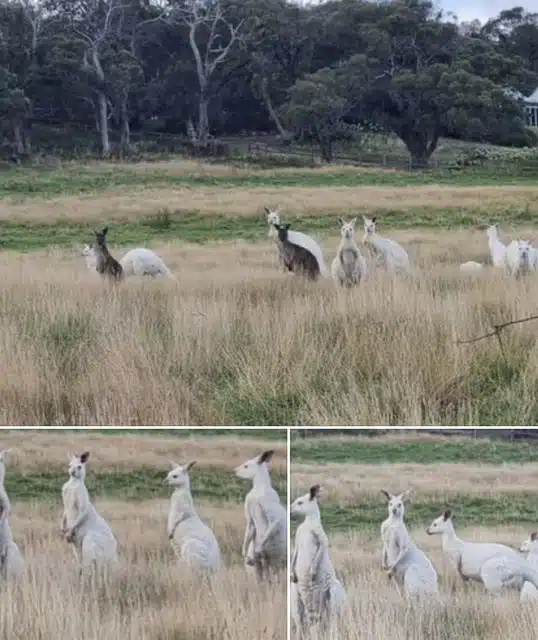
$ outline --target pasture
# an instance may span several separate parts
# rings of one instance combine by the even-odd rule
[[[532,175],[500,174],[479,169],[419,173],[335,166],[310,169],[256,169],[248,166],[212,165],[181,160],[155,163],[66,165],[53,169],[15,169],[0,175],[0,239],[3,376],[0,385],[0,420],[1,424],[65,425],[284,425],[535,424],[538,419],[538,359],[534,322],[509,328],[504,333],[504,356],[494,338],[464,346],[456,343],[491,331],[492,325],[535,313],[538,282],[532,278],[513,279],[489,267],[477,275],[459,273],[459,264],[468,260],[489,261],[485,224],[498,221],[502,240],[534,236],[533,220],[538,209],[538,188]],[[337,216],[378,215],[378,233],[394,238],[407,249],[414,269],[411,277],[392,280],[377,271],[355,289],[338,293],[330,279],[311,284],[279,270],[276,245],[268,236],[262,208],[279,204],[291,227],[317,237],[329,266],[341,236]],[[179,281],[128,279],[115,288],[87,270],[80,251],[92,238],[91,227],[109,224],[110,251],[118,259],[129,249],[140,245],[157,251]],[[363,252],[370,265],[374,262],[365,247]],[[363,235],[359,217],[357,237]]]
[[[535,463],[538,447],[534,442],[504,442],[455,437],[446,438],[402,431],[375,437],[362,436],[295,438],[291,446],[291,501],[317,482],[323,486],[319,502],[322,521],[328,537],[333,564],[347,591],[348,606],[340,622],[341,635],[352,640],[374,640],[381,637],[390,640],[497,640],[514,637],[529,640],[536,637],[538,610],[535,602],[521,605],[517,591],[496,598],[486,593],[482,585],[462,580],[441,550],[441,535],[426,535],[426,528],[446,507],[453,510],[456,533],[461,539],[510,544],[518,548],[531,532],[538,529],[536,498],[537,469]],[[410,611],[381,567],[380,525],[388,514],[381,488],[396,494],[410,488],[412,492],[406,508],[406,521],[412,538],[426,553],[438,571],[440,591],[446,603]],[[292,535],[299,518],[292,526]]]
[[[288,631],[282,611],[286,608],[286,578],[267,586],[247,577],[240,551],[245,527],[243,500],[252,483],[234,477],[233,467],[269,448],[275,451],[271,480],[286,504],[286,432],[272,432],[272,437],[233,430],[226,433],[158,432],[11,431],[2,431],[1,448],[12,448],[6,456],[5,486],[13,508],[10,519],[14,537],[25,557],[26,568],[20,585],[3,587],[0,602],[0,636],[7,638],[39,638],[51,640],[66,636],[83,640],[126,640],[133,638],[152,640],[243,640],[252,636],[272,640],[284,640]],[[81,585],[72,547],[59,534],[62,513],[61,486],[68,478],[68,454],[90,451],[86,482],[93,503],[110,524],[117,539],[123,566],[106,582],[93,587]],[[170,468],[169,460],[198,462],[190,474],[194,504],[201,518],[211,526],[220,544],[224,566],[216,576],[212,593],[204,582],[184,573],[177,564],[167,536],[168,506],[172,489],[163,482]]]

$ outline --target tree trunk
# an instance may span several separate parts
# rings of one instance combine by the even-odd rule
[[[439,131],[434,131],[430,136],[421,132],[417,134],[414,132],[402,139],[406,146],[411,157],[410,169],[424,169],[429,167],[429,162],[432,155],[436,149],[439,141],[440,135]]]
[[[101,151],[104,158],[110,154],[109,128],[108,123],[108,103],[106,94],[102,91],[98,91],[99,122],[101,141]]]
[[[130,128],[128,112],[128,95],[125,91],[121,99],[120,110],[120,124],[121,132],[120,145],[123,152],[128,152],[130,148]]]
[[[270,117],[275,125],[277,129],[279,134],[283,140],[288,140],[290,136],[283,126],[278,115],[275,110],[269,93],[268,86],[268,81],[266,77],[263,77],[261,81],[261,90],[263,101],[268,112]]]
[[[331,139],[324,138],[320,138],[319,143],[320,147],[321,157],[323,161],[329,164],[332,162],[333,156],[333,145]]]
[[[209,128],[208,105],[208,101],[204,91],[202,91],[199,100],[197,136],[197,143],[201,146],[206,146],[209,139]]]
[[[410,165],[411,169],[425,169],[429,167],[429,163],[430,155],[425,148],[418,150],[410,150],[411,159],[411,163]]]
[[[24,136],[22,122],[20,119],[16,118],[12,121],[12,128],[16,154],[20,156],[24,155],[26,150],[24,140]]]

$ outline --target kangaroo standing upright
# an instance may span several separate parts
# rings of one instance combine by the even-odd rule
[[[96,243],[94,248],[96,261],[96,270],[99,274],[107,276],[116,280],[119,280],[123,278],[123,269],[121,265],[110,253],[107,246],[107,239],[108,227],[105,227],[101,232],[93,231],[96,237]]]

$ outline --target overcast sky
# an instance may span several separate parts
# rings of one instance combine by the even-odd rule
[[[476,18],[483,22],[487,21],[490,18],[498,15],[501,11],[512,8],[515,6],[521,6],[530,11],[538,11],[538,4],[537,0],[456,0],[437,0],[437,4],[445,11],[450,11],[454,13],[459,17],[460,21],[471,21]]]

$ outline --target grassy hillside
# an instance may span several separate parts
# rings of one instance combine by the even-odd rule
[[[0,383],[0,423],[42,425],[359,425],[458,424],[505,425],[538,423],[538,364],[533,348],[534,324],[512,327],[504,333],[506,358],[493,340],[464,345],[457,343],[491,331],[492,325],[536,313],[531,278],[514,279],[494,268],[485,268],[477,278],[459,271],[459,264],[471,259],[489,265],[486,224],[499,221],[502,241],[533,236],[538,204],[536,178],[514,170],[465,169],[412,172],[339,166],[308,169],[260,169],[176,159],[169,162],[63,164],[51,169],[13,169],[0,174],[0,239],[3,280],[0,292],[3,326],[4,381]],[[357,237],[361,238],[361,214],[378,216],[378,231],[391,237],[407,249],[413,270],[408,278],[388,279],[368,246],[359,245],[369,266],[369,277],[352,291],[337,291],[329,278],[314,284],[280,271],[274,241],[268,239],[263,207],[281,205],[285,221],[317,238],[329,265],[340,242],[338,216],[358,217]],[[119,259],[129,249],[141,245],[157,251],[178,280],[128,278],[118,287],[110,287],[86,267],[80,250],[93,239],[91,228],[109,224],[111,253]]]
[[[425,526],[445,508],[454,509],[460,527],[475,525],[494,527],[516,523],[533,527],[537,525],[535,484],[538,479],[538,472],[535,468],[537,449],[535,442],[511,442],[485,439],[429,437],[414,433],[407,442],[403,433],[369,438],[360,436],[349,438],[316,437],[292,442],[291,452],[292,468],[292,498],[319,482],[325,489],[321,505],[324,525],[330,530],[362,529],[375,536],[386,513],[385,500],[381,493],[381,488],[395,493],[411,488],[412,493],[407,516],[410,526]]]

